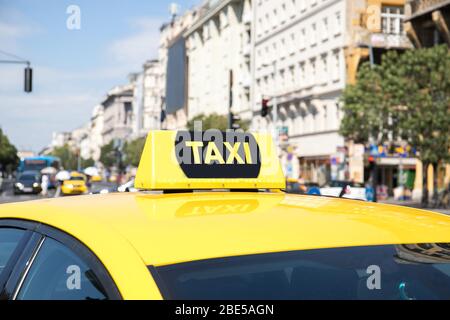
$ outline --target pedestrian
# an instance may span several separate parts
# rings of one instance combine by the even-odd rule
[[[47,196],[48,190],[49,181],[49,177],[47,175],[43,175],[42,178],[41,183],[41,187],[42,191],[41,192],[43,196]]]

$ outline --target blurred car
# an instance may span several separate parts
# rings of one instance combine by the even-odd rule
[[[114,193],[118,191],[117,185],[115,184],[104,182],[100,182],[102,183],[93,183],[91,186],[89,194],[103,194]]]
[[[131,180],[124,184],[118,187],[118,192],[136,192],[139,190],[137,189],[136,189],[134,185],[135,185],[135,181],[136,180],[132,179]]]
[[[77,174],[70,176],[70,179],[66,180],[62,183],[61,189],[61,193],[64,195],[77,195],[87,193],[88,189],[85,178],[81,175],[75,175]]]
[[[350,199],[367,201],[366,194],[366,190],[364,185],[350,181],[332,180],[325,185],[320,188],[320,192],[322,196],[340,197]]]
[[[103,177],[99,175],[95,175],[91,177],[91,182],[100,182],[104,179],[101,178]]]
[[[299,182],[298,180],[294,179],[288,179],[286,182],[286,191],[287,193],[298,194],[310,194],[311,191],[319,188],[319,184],[311,182]]]
[[[28,193],[31,194],[37,194],[42,191],[41,184],[41,174],[37,171],[25,171],[19,175],[14,184],[14,194],[24,194]]]

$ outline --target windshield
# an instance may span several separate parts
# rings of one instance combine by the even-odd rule
[[[22,175],[19,177],[19,181],[37,181],[37,176],[35,175]]]
[[[412,245],[378,246],[312,250],[225,258],[186,263],[155,268],[166,298],[175,299],[204,299],[208,300],[223,299],[232,300],[275,299],[306,300],[310,299],[357,300],[377,299],[398,300],[433,299],[450,299],[450,244],[419,244]]]
[[[73,181],[84,181],[84,178],[82,177],[71,177],[70,180]]]

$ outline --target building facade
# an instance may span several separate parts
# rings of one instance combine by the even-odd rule
[[[163,129],[171,129],[173,130],[186,128],[185,127],[188,120],[187,115],[187,104],[185,100],[182,106],[174,111],[168,111],[166,107],[167,93],[167,72],[169,65],[169,51],[173,44],[182,37],[182,35],[196,20],[202,9],[200,7],[189,11],[179,16],[174,16],[171,22],[163,25],[160,30],[160,41],[158,55],[159,64],[161,72],[160,75],[160,93],[162,108],[164,110],[161,117],[161,125]],[[186,78],[185,73],[179,76]]]
[[[109,144],[113,139],[124,140],[129,139],[133,131],[133,92],[134,88],[133,84],[126,84],[128,85],[118,86],[109,91],[106,97],[102,103],[103,109],[103,127],[102,136],[103,144]]]
[[[161,93],[162,81],[162,74],[159,61],[157,60],[146,61],[143,67],[143,109],[141,117],[141,131],[139,136],[145,136],[149,130],[157,130],[161,128],[161,118],[162,104],[163,102]]]
[[[89,133],[91,158],[96,162],[98,162],[100,158],[101,152],[101,148],[103,144],[103,136],[104,118],[103,114],[104,112],[103,107],[101,104],[94,107],[90,121],[90,135]]]
[[[244,119],[251,119],[251,66],[252,44],[252,9],[250,0],[224,0],[222,1],[209,1],[195,23],[184,33],[188,63],[188,99],[187,104],[188,116],[189,120],[200,114],[206,114],[216,113],[220,115],[227,115],[232,112]]]
[[[405,29],[408,36],[416,48],[429,47],[440,44],[446,44],[450,46],[450,0],[408,0],[406,6],[406,18]]]
[[[355,81],[358,68],[365,61],[378,62],[383,52],[387,50],[403,50],[411,46],[403,30],[404,8],[404,1],[386,0],[317,0],[277,1],[255,0],[254,21],[255,34],[254,53],[254,118],[252,126],[254,130],[275,129],[271,111],[266,117],[261,116],[262,104],[263,100],[268,100],[271,107],[277,101],[277,114],[276,135],[281,151],[282,160],[285,172],[288,177],[323,183],[331,179],[347,179],[364,180],[364,155],[355,154],[353,160],[349,162],[349,145],[339,133],[339,129],[342,116],[340,98],[346,85]],[[361,147],[352,147],[352,152],[361,151]]]
[[[294,178],[301,177],[309,181],[325,182],[331,174],[330,157],[344,147],[344,140],[338,133],[341,116],[339,98],[346,83],[345,59],[344,50],[346,43],[346,0],[312,1],[274,1],[256,0],[255,17],[255,105],[253,126],[254,130],[275,129],[271,113],[266,117],[260,116],[262,100],[267,98],[273,104],[276,98],[278,106],[277,129],[283,132],[283,141],[278,138],[279,144],[283,152],[286,176]],[[296,167],[297,160],[300,165]]]

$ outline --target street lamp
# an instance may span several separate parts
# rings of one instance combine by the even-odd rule
[[[24,59],[20,57],[10,53],[0,50],[0,53],[7,56],[14,58],[16,60],[0,60],[0,63],[9,64],[25,64],[27,65],[24,71],[24,90],[27,94],[28,93],[32,92],[32,75],[33,71],[31,67],[30,66],[30,61]]]

